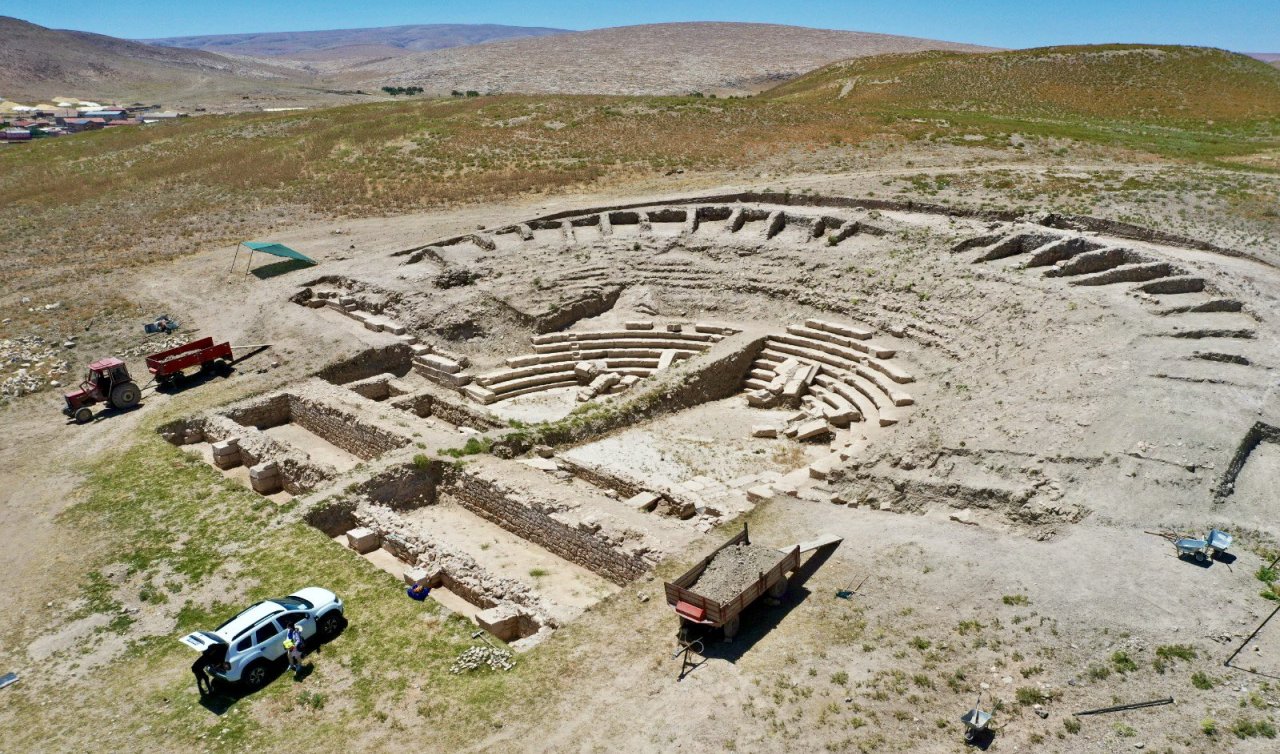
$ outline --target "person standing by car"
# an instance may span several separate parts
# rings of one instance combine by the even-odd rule
[[[302,658],[303,638],[302,633],[296,623],[288,629],[284,645],[288,655],[289,668],[296,674],[300,673],[302,669]]]
[[[191,667],[192,671],[196,678],[197,688],[202,697],[213,693],[212,678],[209,670],[216,668],[224,663],[227,652],[227,644],[216,643],[210,646],[203,651]]]

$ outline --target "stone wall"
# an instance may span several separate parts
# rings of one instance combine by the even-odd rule
[[[504,422],[488,412],[474,407],[455,398],[428,392],[420,392],[391,400],[390,405],[398,409],[410,412],[421,418],[434,416],[455,426],[466,426],[482,430],[493,429],[504,426]]]
[[[291,408],[289,396],[283,393],[279,393],[266,398],[238,403],[223,411],[222,415],[238,424],[259,429],[265,429],[289,423]]]
[[[690,407],[736,394],[766,340],[765,335],[740,333],[726,338],[698,357],[687,360],[640,383],[630,391],[583,414],[575,414],[563,420],[524,430],[514,430],[495,440],[494,448],[516,454],[524,453],[536,444],[561,445],[581,442],[621,427],[631,426],[649,418],[676,412]]]
[[[408,440],[404,437],[384,430],[332,404],[309,400],[294,394],[288,394],[291,421],[342,449],[364,460],[371,460],[389,451],[408,445]]]
[[[666,502],[662,509],[693,511],[699,508],[698,503],[688,496],[674,491],[668,486],[651,481],[646,482],[623,473],[603,468],[560,455],[556,458],[558,465],[596,487],[616,491],[623,500],[644,492],[650,492],[660,495]]]
[[[408,344],[398,343],[387,347],[369,349],[349,358],[334,363],[315,373],[315,376],[333,384],[340,385],[386,373],[390,373],[398,377],[403,377],[412,370],[412,350]]]
[[[443,463],[439,461],[429,461],[421,464],[417,463],[393,467],[359,485],[355,493],[373,503],[381,504],[398,511],[409,510],[437,502],[437,488],[441,480]]]
[[[620,585],[624,585],[647,572],[651,566],[639,553],[626,552],[619,542],[608,541],[601,534],[598,527],[572,526],[553,517],[550,510],[543,511],[521,501],[518,493],[508,488],[493,475],[464,468],[447,467],[445,492],[469,510],[569,561],[576,563]]]
[[[365,398],[375,401],[383,401],[392,397],[391,381],[396,379],[395,375],[390,373],[382,373],[371,377],[344,384],[347,389]]]

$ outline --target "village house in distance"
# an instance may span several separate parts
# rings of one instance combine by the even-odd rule
[[[159,105],[110,105],[69,97],[54,97],[51,102],[26,105],[0,98],[0,141],[8,143],[28,142],[36,138],[53,137],[85,131],[126,126],[135,126],[186,117],[186,113],[162,110]]]

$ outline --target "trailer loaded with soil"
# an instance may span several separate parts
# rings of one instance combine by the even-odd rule
[[[788,587],[788,574],[799,568],[802,545],[796,545],[784,551],[752,544],[745,524],[743,530],[673,582],[665,582],[665,599],[674,609],[681,622],[679,634],[680,643],[685,644],[697,634],[713,629],[721,629],[726,640],[732,640],[739,630],[741,613],[756,600],[766,595],[775,600],[783,597]]]

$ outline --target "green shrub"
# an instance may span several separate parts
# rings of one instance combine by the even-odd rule
[[[1111,657],[1111,661],[1116,671],[1122,674],[1135,671],[1139,668],[1136,663],[1124,650],[1120,650],[1113,653]]]
[[[1212,679],[1202,672],[1196,671],[1191,677],[1191,682],[1194,687],[1201,690],[1209,690],[1213,688],[1214,683]]]
[[[1257,737],[1272,739],[1276,738],[1276,730],[1273,724],[1266,720],[1253,721],[1243,718],[1241,718],[1234,723],[1231,729],[1233,734],[1242,739]]]
[[[1081,721],[1074,717],[1071,717],[1064,719],[1063,724],[1066,731],[1074,735],[1079,733],[1082,727]]]
[[[1020,705],[1029,706],[1040,703],[1044,700],[1044,696],[1040,689],[1033,687],[1019,687],[1015,692],[1015,699]]]
[[[1011,606],[1023,606],[1029,604],[1029,599],[1026,595],[1020,594],[1013,595],[1003,595],[1002,600],[1003,604]]]
[[[1217,726],[1216,721],[1211,718],[1205,718],[1201,723],[1201,729],[1204,734],[1208,736],[1216,735],[1217,731]]]

